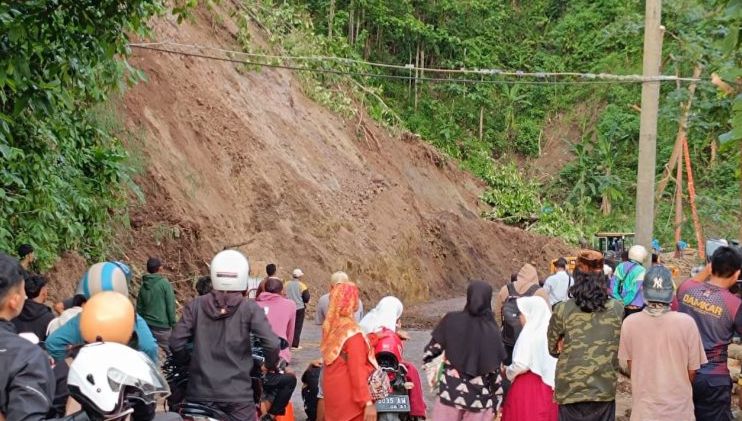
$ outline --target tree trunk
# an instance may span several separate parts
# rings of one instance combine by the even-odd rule
[[[484,112],[484,107],[482,106],[480,107],[479,126],[479,140],[482,141],[483,139],[483,132]]]
[[[418,41],[417,48],[415,65],[415,69],[414,92],[414,110],[417,111],[418,105],[418,78],[420,63],[420,46]]]
[[[360,30],[365,18],[365,9],[361,8],[359,17],[356,24],[356,28],[354,37],[354,41],[357,41],[360,31]]]
[[[658,201],[664,192],[671,177],[672,172],[675,168],[678,161],[678,157],[682,154],[682,143],[684,139],[687,141],[688,118],[693,99],[696,89],[696,82],[694,81],[689,84],[689,97],[687,102],[681,104],[681,115],[680,115],[678,131],[674,148],[672,153],[670,159],[664,169],[662,179],[659,181],[655,197]],[[702,69],[701,65],[696,65],[693,74],[694,79],[700,77]]]
[[[336,4],[335,0],[330,0],[330,3],[328,17],[328,38],[332,38],[333,34],[334,21],[335,11],[335,4]]]
[[[421,55],[420,60],[420,68],[421,66],[420,73],[420,77],[422,80],[425,76],[424,77],[425,59],[424,46],[422,46],[420,52]],[[420,89],[422,90],[424,86],[426,86],[427,85],[423,84]]]
[[[602,210],[603,215],[610,215],[612,211],[612,206],[610,197],[608,193],[604,191],[602,195],[601,212]],[[609,167],[606,171],[606,176],[610,176],[611,174],[611,168]]]
[[[354,0],[350,0],[349,10],[348,33],[348,40],[350,45],[354,45],[354,32],[355,24],[354,20],[355,16],[355,7]]]
[[[608,195],[604,193],[602,198],[601,209],[603,215],[610,215],[612,211],[611,201],[609,196]]]
[[[717,153],[717,146],[716,139],[715,137],[711,137],[710,142],[710,167],[714,167],[716,163]]]

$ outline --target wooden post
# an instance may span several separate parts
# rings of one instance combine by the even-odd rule
[[[684,139],[683,144],[683,149],[688,181],[689,199],[696,236],[697,243],[697,247],[700,257],[705,260],[705,243],[699,217],[697,211],[695,200],[695,189],[692,168],[689,152],[688,143]]]
[[[664,170],[663,175],[657,186],[656,200],[660,199],[668,184],[672,173],[678,161],[678,157],[682,155],[682,140],[687,138],[687,134],[689,113],[696,89],[697,83],[694,81],[689,84],[689,96],[688,101],[681,104],[681,114],[679,120],[679,125],[675,143],[671,156]],[[693,78],[699,78],[703,69],[700,65],[696,65],[693,74]]]
[[[660,83],[645,81],[642,86],[641,112],[640,117],[639,158],[637,173],[636,217],[636,243],[651,249],[651,243],[653,238],[655,186],[656,149],[657,124],[660,87]],[[660,72],[662,43],[664,29],[661,25],[661,0],[646,0],[643,63],[643,77],[658,77]]]

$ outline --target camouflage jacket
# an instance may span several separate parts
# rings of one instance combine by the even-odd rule
[[[582,312],[573,299],[555,305],[548,329],[548,339],[549,351],[554,357],[558,358],[555,383],[555,400],[560,404],[596,401],[606,402],[615,400],[618,366],[617,356],[624,309],[621,302],[611,299],[606,305],[606,311],[593,313]],[[563,338],[563,350],[559,353],[558,348],[559,340]]]

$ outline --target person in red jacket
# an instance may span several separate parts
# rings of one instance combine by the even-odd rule
[[[328,314],[323,326],[323,335],[321,347],[322,358],[325,365],[323,371],[324,411],[326,420],[349,421],[375,421],[377,417],[375,406],[368,387],[368,378],[374,369],[372,352],[354,316],[358,305],[358,289],[354,283],[340,283],[332,289]]]

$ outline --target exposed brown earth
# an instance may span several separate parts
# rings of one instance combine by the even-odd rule
[[[136,179],[144,194],[145,204],[132,199],[130,229],[121,230],[117,240],[124,258],[140,269],[149,254],[163,257],[169,277],[179,283],[181,299],[189,295],[195,274],[206,273],[206,263],[221,248],[238,244],[253,263],[253,276],[262,276],[266,262],[279,263],[279,275],[286,278],[294,267],[302,267],[314,292],[325,290],[325,281],[334,270],[347,270],[368,298],[393,293],[415,302],[460,295],[466,281],[477,277],[501,285],[513,271],[529,260],[545,272],[548,260],[570,250],[564,243],[480,218],[483,184],[415,136],[394,136],[365,117],[355,118],[346,121],[306,97],[292,72],[265,68],[251,72],[235,64],[135,49],[131,63],[145,72],[148,79],[127,92],[120,107],[128,128],[142,140],[130,142],[131,149],[140,151],[146,170]],[[155,39],[236,49],[236,29],[227,3],[212,11],[199,10],[194,20],[177,25],[172,18],[154,21]],[[51,277],[67,283],[80,277],[67,275],[68,270],[80,271],[79,261],[64,259]],[[262,35],[256,30],[252,37],[259,42]]]

